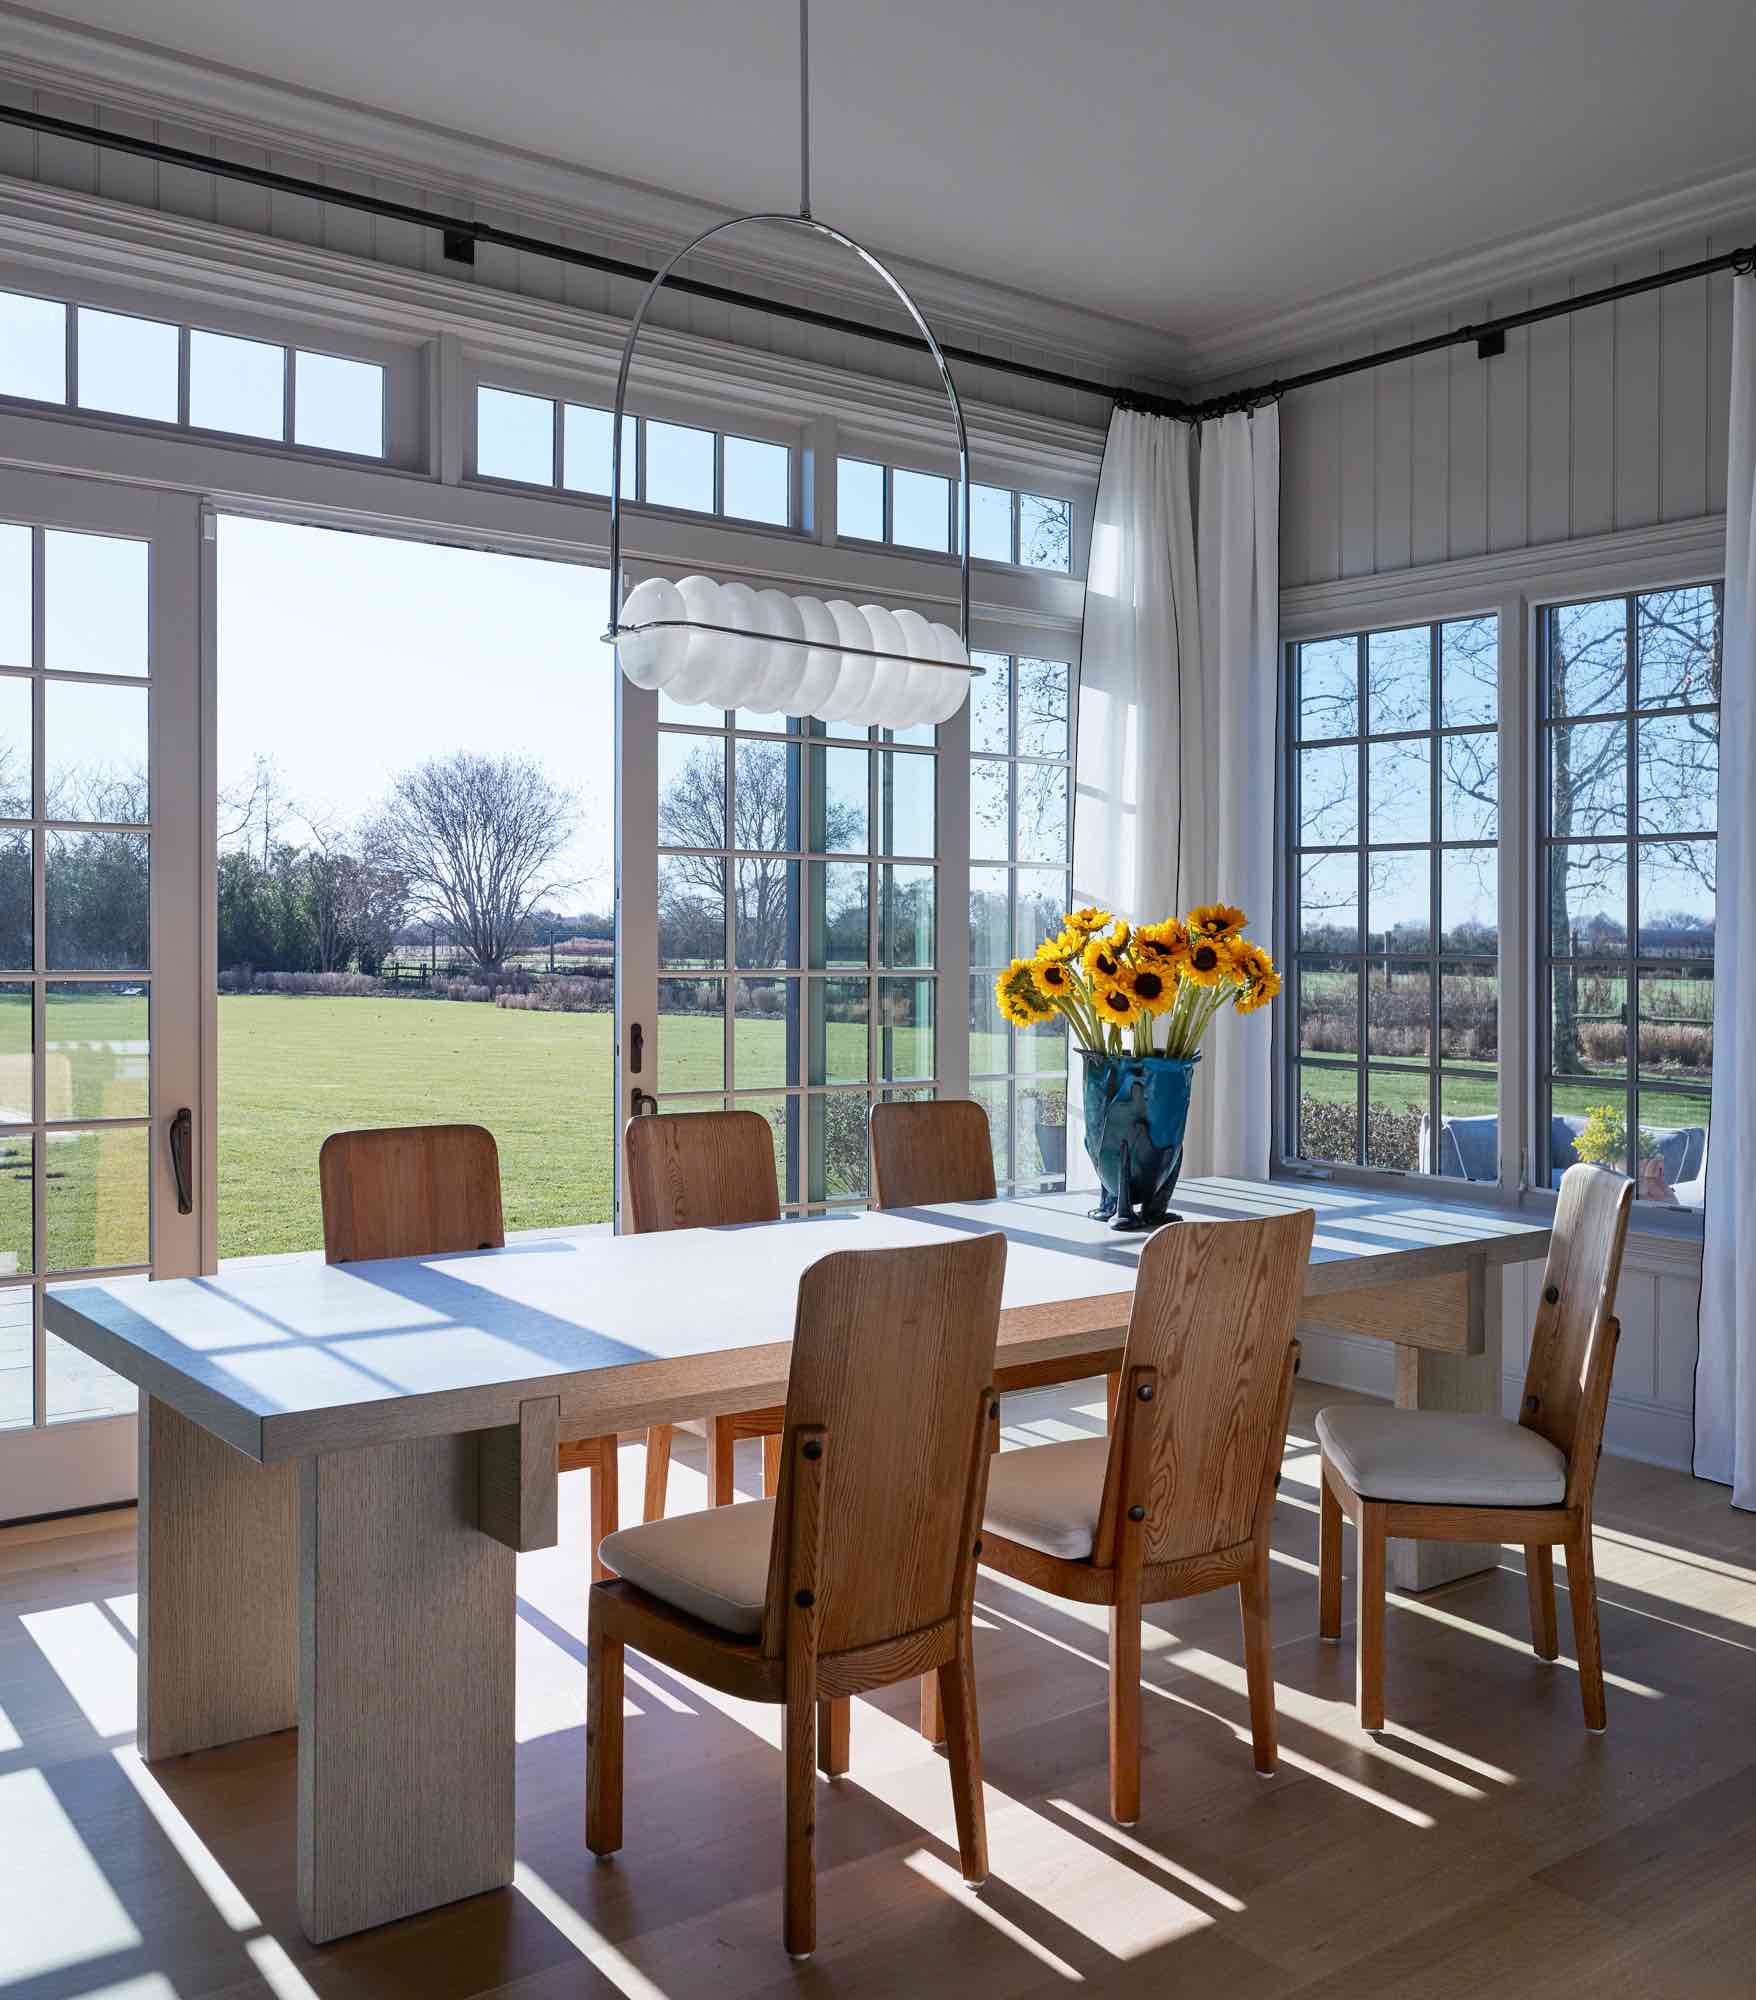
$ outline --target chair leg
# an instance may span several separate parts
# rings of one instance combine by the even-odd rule
[[[936,1672],[945,1718],[948,1756],[962,1872],[966,1884],[977,1887],[987,1878],[988,1862],[978,1711],[973,1665],[971,1626],[964,1624],[957,1654]]]
[[[668,1481],[675,1427],[668,1424],[656,1424],[649,1427],[646,1436],[646,1458],[643,1520],[649,1523],[663,1518],[666,1510]]]
[[[940,1684],[937,1670],[922,1676],[920,1684],[920,1734],[933,1746],[943,1745],[946,1741]]]
[[[1369,1732],[1383,1729],[1385,1721],[1384,1691],[1387,1548],[1383,1507],[1362,1500],[1358,1522],[1357,1696],[1360,1727]]]
[[[605,1636],[593,1607],[588,1623],[587,1656],[587,1845],[594,1854],[606,1857],[622,1846],[624,1770],[623,1747],[624,1657],[622,1641]]]
[[[619,1483],[616,1439],[612,1437],[598,1440],[599,1450],[588,1471],[590,1519],[591,1574],[594,1581],[606,1580],[613,1573],[602,1564],[599,1555],[600,1545],[605,1537],[616,1532],[619,1524]]]
[[[783,1437],[777,1433],[767,1433],[761,1439],[763,1460],[762,1473],[762,1490],[764,1497],[774,1497],[778,1492]]]
[[[1525,1545],[1527,1584],[1533,1649],[1538,1657],[1546,1661],[1556,1661],[1559,1651],[1552,1547],[1547,1544]]]
[[[816,1927],[815,1894],[816,1702],[808,1692],[803,1700],[788,1700],[784,1731],[786,1790],[785,1867],[783,1891],[783,1946],[793,1958],[806,1958],[814,1951]]]
[[[1261,1776],[1274,1775],[1277,1762],[1277,1730],[1268,1570],[1265,1550],[1251,1574],[1240,1582],[1239,1591],[1255,1768]]]
[[[1566,1544],[1566,1565],[1585,1726],[1596,1733],[1608,1727],[1602,1666],[1597,1593],[1589,1524],[1582,1531],[1580,1540]]]
[[[715,1507],[730,1504],[734,1498],[734,1456],[736,1437],[732,1418],[714,1417],[708,1421],[708,1472],[709,1504]]]
[[[819,1770],[832,1780],[847,1773],[850,1763],[851,1703],[848,1697],[819,1700],[817,1707],[817,1762]]]
[[[1342,1508],[1329,1483],[1327,1461],[1320,1466],[1319,1605],[1321,1638],[1331,1643],[1339,1642],[1341,1633],[1342,1603]]]
[[[1110,1611],[1109,1757],[1111,1812],[1118,1825],[1131,1826],[1138,1822],[1140,1798],[1141,1615],[1138,1599],[1113,1605]]]

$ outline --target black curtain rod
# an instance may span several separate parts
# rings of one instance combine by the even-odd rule
[[[1194,402],[1177,401],[947,344],[942,351],[953,362],[1110,400],[1116,406],[1196,422],[1248,410],[1302,389],[1472,342],[1484,361],[1504,352],[1507,332],[1724,271],[1756,272],[1756,245],[1361,356]],[[440,233],[445,257],[473,264],[475,245],[484,243],[646,284],[654,268],[467,219],[126,134],[97,129],[21,107],[0,104],[1,123],[403,223]],[[892,347],[921,351],[916,335],[686,277],[668,280],[671,288],[692,296]]]

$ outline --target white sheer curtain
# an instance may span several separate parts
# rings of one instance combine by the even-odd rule
[[[1727,511],[1727,545],[1722,657],[1715,959],[1715,1034],[1695,1418],[1695,1472],[1732,1486],[1733,1505],[1756,1510],[1756,1207],[1751,1192],[1756,1185],[1756,1040],[1756,276],[1735,279]]]

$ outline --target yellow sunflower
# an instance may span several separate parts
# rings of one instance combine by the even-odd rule
[[[1084,947],[1085,938],[1069,928],[1063,928],[1058,934],[1039,943],[1034,956],[1040,962],[1066,963],[1079,957]]]
[[[1217,903],[1197,907],[1188,913],[1188,927],[1192,937],[1200,937],[1215,941],[1233,938],[1244,929],[1248,921],[1246,914],[1237,907],[1222,903]]]
[[[1124,918],[1117,918],[1109,935],[1110,948],[1117,954],[1125,952],[1128,948],[1133,932],[1129,923]]]
[[[1191,939],[1186,963],[1180,968],[1183,975],[1197,985],[1208,988],[1217,987],[1228,979],[1232,970],[1231,954],[1225,942],[1198,936]]]
[[[1089,937],[1102,930],[1112,921],[1112,914],[1093,906],[1087,906],[1068,913],[1065,921],[1068,928],[1085,937]]]
[[[1135,966],[1125,970],[1120,981],[1133,996],[1141,1012],[1154,1016],[1164,1013],[1175,1003],[1178,979],[1168,967],[1163,969],[1151,964]]]
[[[1085,947],[1082,961],[1087,975],[1096,986],[1114,982],[1121,971],[1121,960],[1118,952],[1109,941],[1101,937],[1094,937]]]
[[[1237,1012],[1249,1013],[1265,1005],[1279,993],[1282,981],[1269,954],[1252,943],[1240,940],[1233,948],[1233,971],[1244,984],[1234,1003]]]
[[[1126,986],[1112,980],[1099,985],[1094,995],[1097,1013],[1101,1019],[1119,1027],[1131,1027],[1139,1017],[1142,1009],[1133,992]]]
[[[1058,959],[1044,959],[1040,958],[1032,966],[1032,975],[1039,992],[1051,1001],[1058,1002],[1076,991],[1076,974],[1066,962]]]
[[[1154,925],[1137,927],[1133,934],[1131,946],[1136,963],[1150,964],[1162,969],[1176,969],[1187,959],[1189,942],[1187,929],[1179,920],[1172,918]]]
[[[1007,970],[995,980],[996,1002],[1003,1015],[1017,1027],[1033,1027],[1047,1020],[1056,1012],[1054,1003],[1037,987],[1032,960],[1015,959]]]

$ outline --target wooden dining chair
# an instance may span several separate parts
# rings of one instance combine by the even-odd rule
[[[880,1103],[873,1108],[870,1120],[873,1203],[879,1210],[992,1199],[997,1195],[990,1125],[984,1107],[971,1100],[940,1099]]]
[[[1109,1771],[1111,1815],[1124,1826],[1139,1819],[1142,1606],[1235,1584],[1239,1590],[1255,1768],[1266,1776],[1275,1770],[1277,1751],[1269,1588],[1270,1535],[1299,1353],[1294,1328],[1303,1295],[1315,1217],[1309,1209],[1249,1221],[1170,1223],[1152,1237],[1141,1254],[1122,1367],[1122,1391],[1111,1435],[1008,1450],[992,1466],[982,1537],[981,1566],[1066,1599],[1110,1607]]]
[[[808,1956],[815,1944],[814,1818],[817,1769],[834,1778],[849,1767],[848,1697],[935,1669],[944,1690],[961,1872],[973,1885],[987,1874],[986,1835],[972,1650],[972,1601],[983,1501],[998,1410],[991,1379],[1006,1252],[1005,1238],[994,1232],[925,1246],[831,1253],[807,1268],[799,1284],[778,1494],[772,1498],[683,1515],[623,1531],[604,1544],[604,1559],[622,1580],[592,1586],[588,1617],[587,1842],[601,1858],[622,1845],[623,1653],[626,1646],[735,1697],[784,1704],[785,1832],[783,1942],[793,1956]]]
[[[633,1233],[755,1224],[781,1219],[773,1130],[767,1118],[752,1110],[645,1115],[629,1120],[624,1133],[625,1187]],[[735,1445],[742,1437],[763,1439],[763,1493],[775,1493],[784,1408],[772,1406],[685,1423],[685,1427],[706,1434],[709,1500],[716,1507],[732,1502]],[[665,1424],[648,1428],[644,1519],[649,1522],[663,1518],[675,1425]]]
[[[389,1258],[429,1257],[505,1245],[498,1149],[492,1133],[477,1125],[447,1125],[348,1130],[328,1136],[320,1149],[319,1167],[326,1261],[334,1265]],[[603,1536],[615,1531],[619,1522],[617,1440],[613,1435],[560,1442],[557,1470],[588,1470],[590,1529],[594,1576],[608,1576],[594,1554]]]
[[[1559,1656],[1552,1550],[1564,1548],[1584,1716],[1588,1730],[1603,1731],[1606,1715],[1592,1538],[1592,1505],[1619,1328],[1613,1309],[1634,1191],[1631,1180],[1597,1166],[1576,1164],[1562,1178],[1518,1418],[1358,1406],[1325,1408],[1315,1422],[1321,1453],[1320,1632],[1327,1641],[1341,1638],[1342,1517],[1352,1520],[1358,1536],[1357,1702],[1361,1728],[1376,1731],[1385,1723],[1386,1541],[1391,1538],[1521,1544],[1525,1550],[1533,1649],[1545,1661]]]

